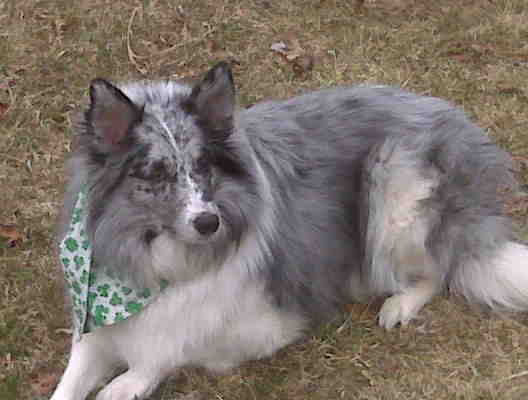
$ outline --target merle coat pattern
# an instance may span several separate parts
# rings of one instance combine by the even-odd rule
[[[52,400],[82,400],[99,384],[121,370],[98,394],[97,400],[129,400],[148,397],[168,374],[188,365],[198,365],[222,371],[249,359],[265,357],[301,337],[313,325],[333,317],[345,302],[377,296],[388,297],[379,313],[379,325],[388,329],[408,323],[433,296],[445,288],[496,310],[526,310],[528,306],[528,247],[516,241],[502,207],[502,193],[516,189],[509,155],[497,147],[463,112],[442,100],[383,86],[343,87],[312,92],[285,101],[264,101],[246,110],[236,110],[233,78],[227,64],[219,63],[194,85],[177,82],[139,82],[117,86],[98,78],[90,86],[90,105],[77,125],[75,149],[69,164],[70,180],[61,219],[61,239],[81,185],[89,186],[88,231],[96,261],[141,286],[166,278],[171,285],[141,313],[123,321],[74,338],[69,364]]]

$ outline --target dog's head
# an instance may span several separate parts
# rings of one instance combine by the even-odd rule
[[[148,264],[153,242],[160,236],[185,250],[187,256],[197,253],[218,254],[239,242],[251,223],[258,194],[252,155],[246,138],[235,130],[235,91],[231,72],[227,63],[220,63],[210,70],[201,81],[193,86],[177,82],[137,83],[118,87],[102,79],[93,80],[90,87],[90,105],[81,124],[78,151],[89,167],[87,182],[90,192],[90,206],[87,229],[92,242],[95,258],[104,263],[113,263],[117,270],[142,270]]]

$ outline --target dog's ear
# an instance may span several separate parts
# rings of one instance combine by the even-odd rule
[[[195,85],[189,99],[186,103],[188,111],[197,115],[200,122],[205,124],[206,128],[215,134],[225,136],[231,132],[233,127],[233,118],[235,107],[235,89],[231,69],[227,62],[220,62],[207,72],[205,76],[199,83]]]
[[[104,79],[93,79],[90,85],[90,97],[91,103],[87,115],[87,120],[95,136],[100,140],[102,145],[108,150],[114,149],[115,147],[124,145],[128,142],[127,137],[132,126],[140,121],[143,113],[143,109],[137,106],[119,89]]]

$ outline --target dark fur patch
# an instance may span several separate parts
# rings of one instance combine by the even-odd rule
[[[236,178],[246,178],[250,176],[249,172],[243,162],[237,154],[234,146],[227,141],[219,142],[211,139],[207,144],[208,153],[212,164],[216,166],[226,174]]]
[[[154,230],[150,229],[149,229],[145,231],[144,238],[147,245],[150,245],[151,243],[158,235]]]

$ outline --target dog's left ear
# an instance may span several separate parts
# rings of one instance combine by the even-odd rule
[[[235,106],[235,89],[230,65],[226,62],[220,62],[211,69],[199,83],[194,86],[187,105],[190,112],[196,114],[199,118],[200,122],[205,123],[207,129],[212,130],[215,134],[228,135],[232,131]]]

